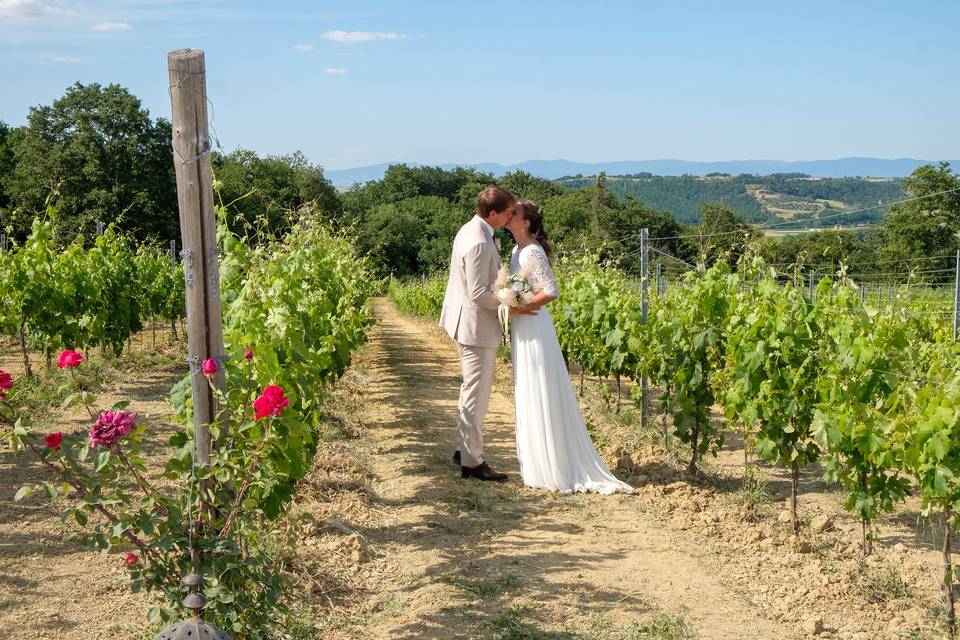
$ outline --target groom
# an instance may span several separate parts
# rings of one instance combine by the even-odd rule
[[[463,381],[460,391],[458,411],[458,430],[453,461],[461,466],[461,477],[500,482],[507,480],[507,475],[493,471],[483,459],[483,425],[492,391],[497,347],[502,339],[497,313],[499,302],[494,293],[494,285],[500,265],[499,251],[494,239],[494,230],[507,224],[511,220],[515,197],[503,188],[489,186],[480,193],[477,200],[477,215],[461,227],[454,240],[449,277],[439,323],[456,344],[460,357]]]

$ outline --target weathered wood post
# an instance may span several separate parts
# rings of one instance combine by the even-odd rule
[[[641,272],[642,276],[641,321],[643,325],[648,325],[649,295],[649,228],[642,228],[640,237],[641,247]],[[641,424],[645,430],[649,425],[649,379],[645,372],[641,378]]]
[[[204,52],[199,49],[181,49],[168,53],[168,64],[172,112],[173,156],[176,173],[183,263],[186,288],[188,355],[191,378],[195,435],[195,464],[202,469],[210,468],[210,434],[208,429],[219,409],[212,391],[201,369],[201,363],[211,357],[219,363],[214,382],[217,388],[224,389],[224,352],[211,164],[209,155],[211,147],[208,128]]]

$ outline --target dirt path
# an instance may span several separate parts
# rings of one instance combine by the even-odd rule
[[[759,617],[756,607],[704,570],[703,548],[691,545],[645,513],[639,496],[554,495],[524,488],[519,480],[513,441],[513,400],[495,390],[487,421],[486,442],[488,459],[495,468],[512,474],[506,485],[459,480],[459,471],[450,461],[460,369],[453,346],[440,332],[397,313],[389,302],[377,301],[380,324],[366,358],[373,384],[364,417],[374,454],[371,462],[377,481],[374,489],[388,514],[381,525],[362,534],[385,559],[385,572],[399,574],[380,582],[380,608],[395,615],[381,615],[368,631],[369,637],[412,638],[553,637],[622,637],[655,619],[677,625],[689,623],[700,638],[792,638],[782,627]]]
[[[376,301],[379,323],[353,366],[324,403],[330,415],[314,465],[298,492],[289,521],[298,556],[291,573],[299,588],[294,599],[306,631],[292,635],[298,640],[490,638],[497,640],[642,640],[835,638],[839,640],[939,640],[936,528],[921,524],[914,502],[883,521],[876,552],[865,563],[858,560],[858,522],[840,511],[838,493],[805,473],[804,516],[828,516],[832,524],[821,530],[810,523],[798,539],[778,517],[783,496],[783,475],[766,467],[767,492],[750,497],[738,494],[742,450],[732,439],[701,483],[687,483],[664,453],[642,444],[636,424],[604,422],[604,400],[588,396],[582,401],[595,439],[618,475],[639,487],[633,496],[557,495],[522,487],[515,458],[509,365],[501,364],[487,422],[487,457],[495,468],[512,474],[506,485],[461,480],[451,458],[460,376],[455,349],[433,325],[399,314],[388,300]],[[17,486],[42,479],[40,467],[0,450],[0,640],[25,624],[37,638],[88,640],[104,636],[145,639],[146,596],[130,594],[119,553],[96,555],[63,538],[77,527],[59,522],[57,509],[38,497],[12,503]],[[104,404],[129,396],[156,447],[175,429],[166,394],[183,372],[182,354],[173,353],[161,365],[140,354],[111,374],[100,396]],[[51,406],[34,425],[45,429],[84,428],[83,416],[63,416]],[[13,348],[0,350],[0,368],[18,373],[18,355]]]

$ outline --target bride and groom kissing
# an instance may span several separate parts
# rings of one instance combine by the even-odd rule
[[[633,488],[617,479],[601,460],[586,429],[547,306],[561,295],[550,265],[551,249],[540,208],[530,200],[518,200],[502,187],[489,186],[478,195],[476,215],[463,225],[454,238],[449,276],[439,323],[458,347],[463,379],[460,389],[454,463],[461,466],[461,478],[503,482],[509,477],[493,470],[484,458],[483,426],[492,392],[497,350],[502,338],[498,313],[501,303],[494,290],[500,266],[500,253],[493,234],[498,227],[509,230],[517,243],[510,258],[510,273],[524,273],[534,287],[523,303],[509,307],[515,405],[517,453],[523,482],[526,486],[562,492],[632,493]]]

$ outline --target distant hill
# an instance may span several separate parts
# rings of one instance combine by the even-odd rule
[[[629,175],[645,173],[663,176],[679,176],[683,175],[702,176],[713,173],[765,175],[787,173],[795,173],[821,177],[865,177],[896,178],[908,176],[917,167],[934,161],[911,159],[885,159],[852,157],[829,160],[799,161],[791,162],[772,160],[742,160],[709,162],[674,160],[623,161],[584,163],[562,160],[533,160],[511,165],[492,163],[462,164],[439,164],[440,168],[451,169],[457,166],[471,167],[498,175],[521,170],[546,179],[558,179],[563,177],[596,175],[601,170],[610,175]],[[328,170],[324,173],[337,187],[346,188],[353,184],[381,178],[391,163],[382,163],[369,166],[338,170]],[[949,161],[955,167],[960,167],[960,160]],[[418,163],[406,163],[412,166],[423,166]]]
[[[707,176],[657,176],[646,173],[623,176],[607,176],[604,186],[621,199],[628,195],[657,210],[670,212],[678,221],[688,224],[699,224],[702,206],[709,202],[721,202],[736,210],[750,223],[796,223],[796,227],[872,224],[886,214],[886,209],[872,208],[881,203],[888,203],[904,198],[902,180],[890,178],[816,178],[802,174],[741,175],[715,174]],[[555,182],[572,189],[589,188],[595,183],[596,177],[565,177]],[[820,216],[829,216],[821,222]]]

